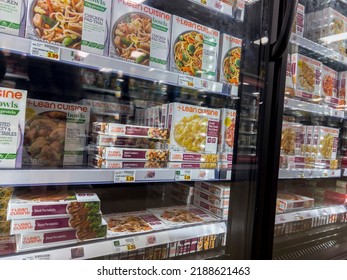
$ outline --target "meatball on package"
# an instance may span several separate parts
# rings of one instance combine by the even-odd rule
[[[168,68],[168,63],[171,28],[171,15],[167,13],[137,2],[140,1],[118,0],[114,0],[113,5],[112,20],[110,42],[110,51],[109,56],[140,64],[165,70]]]
[[[42,166],[54,167],[59,166],[83,165],[84,161],[84,154],[89,125],[90,107],[76,104],[63,103],[31,99],[27,100],[26,120],[24,138],[24,142],[23,165]]]
[[[109,33],[108,29],[111,13],[111,1],[107,0],[64,0],[28,0],[27,18],[26,27],[26,37],[30,39],[43,41],[71,48],[101,55],[108,55]]]

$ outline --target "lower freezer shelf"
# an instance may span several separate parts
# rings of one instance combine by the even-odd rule
[[[208,223],[171,229],[143,234],[123,236],[74,244],[68,246],[56,247],[45,250],[37,250],[0,256],[0,260],[59,260],[82,259],[92,259],[101,258],[105,256],[114,256],[115,259],[119,259],[125,256],[132,258],[145,259],[145,252],[152,252],[147,259],[154,259],[154,254],[158,254],[159,248],[161,252],[166,252],[166,256],[160,257],[165,253],[160,253],[157,259],[164,258],[171,258],[187,254],[200,252],[224,246],[226,230],[226,224],[222,221]]]

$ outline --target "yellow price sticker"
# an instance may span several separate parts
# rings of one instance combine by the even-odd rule
[[[185,175],[184,178],[184,180],[190,180],[191,179],[190,175]]]
[[[47,55],[48,58],[54,59],[58,60],[59,58],[59,54],[54,52],[48,52]]]
[[[126,181],[129,182],[133,182],[135,180],[134,176],[126,176]]]

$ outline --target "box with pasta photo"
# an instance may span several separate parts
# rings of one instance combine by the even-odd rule
[[[337,128],[328,127],[320,126],[315,126],[315,134],[314,138],[317,137],[317,157],[320,158],[324,159],[335,160],[337,156],[337,152],[339,137],[339,129]]]
[[[239,84],[240,73],[241,59],[241,54],[242,40],[233,36],[226,34],[222,34],[221,39],[221,49],[219,67],[219,82],[225,82],[237,87]]]
[[[175,15],[173,17],[171,43],[170,66],[170,71],[181,73],[191,76],[215,81],[217,77],[217,67],[220,35],[219,31]]]
[[[100,55],[108,55],[109,28],[111,13],[111,1],[101,0],[96,1],[94,0],[87,1],[79,0],[70,1],[50,0],[28,0],[26,27],[26,37],[30,39],[37,40],[59,45],[70,48]]]
[[[139,64],[166,70],[168,67],[168,63],[171,28],[171,14],[165,12],[143,4],[138,1],[124,0],[115,0],[112,5],[113,9],[112,16],[109,57],[121,59]]]
[[[203,153],[216,154],[217,150],[219,134],[220,120],[220,110],[216,109],[178,103],[170,103],[168,110],[168,126],[170,138],[169,147],[170,151],[177,151],[188,152]]]
[[[322,95],[324,102],[333,105],[338,105],[339,101],[337,92],[338,84],[338,72],[325,65],[322,65]]]

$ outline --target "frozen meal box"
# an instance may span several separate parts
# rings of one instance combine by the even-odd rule
[[[242,40],[233,36],[224,33],[221,37],[221,47],[219,73],[219,81],[228,83],[235,86],[239,85],[240,72],[241,60],[241,56]]]
[[[72,191],[58,190],[54,189],[42,190],[16,189],[11,198],[8,205],[7,218],[8,220],[23,219],[58,216],[65,215],[73,217],[78,216],[86,216],[98,214],[100,211],[100,201],[97,195],[91,192],[79,193]]]
[[[22,161],[22,156],[25,122],[25,112],[27,96],[27,91],[0,87],[0,168],[17,168],[21,167]]]
[[[318,140],[317,144],[318,158],[321,158],[335,160],[337,156],[337,152],[339,137],[339,129],[335,128],[320,126],[315,126],[317,138]]]
[[[90,107],[81,105],[32,99],[28,99],[27,102],[25,131],[24,136],[24,143],[23,164],[37,166],[49,166],[54,167],[59,166],[84,165],[84,154],[89,127]]]
[[[291,54],[288,54],[287,57],[286,72],[286,76],[285,85],[287,88],[291,88],[291,89],[293,88],[293,84],[292,69],[291,58]]]
[[[11,197],[12,194],[14,190],[14,187],[8,186],[0,186],[0,201],[1,199],[1,198],[10,197]]]
[[[90,140],[91,144],[93,144],[97,146],[108,147],[126,147],[133,148],[154,149],[161,149],[165,146],[163,142],[158,140],[142,138],[140,137],[122,136],[110,135],[98,133],[92,133],[90,136]]]
[[[101,55],[108,55],[109,29],[111,10],[111,1],[101,0],[92,0],[88,1],[80,0],[69,1],[53,0],[28,0],[26,28],[26,37],[30,39],[42,41],[60,45],[66,47],[84,51]]]
[[[306,99],[311,99],[309,100],[315,99],[316,96],[321,96],[321,83],[322,67],[322,63],[318,61],[300,54],[296,53],[291,55],[292,64],[292,68],[293,84],[296,91],[296,96]]]
[[[338,93],[339,105],[344,105],[346,104],[346,100],[347,82],[347,71],[342,71],[344,72],[339,72],[338,79]]]
[[[179,204],[184,204],[189,205],[187,204],[192,204],[193,200],[193,195],[186,194],[176,189],[172,188],[165,194],[165,198],[166,198],[170,201]]]
[[[304,35],[305,17],[305,6],[299,3],[298,3],[295,17],[294,18],[294,22],[292,28],[292,33],[294,33],[300,36],[302,36]]]
[[[338,73],[332,69],[324,65],[322,67],[322,94],[324,98],[324,102],[327,103],[338,105],[339,102],[338,97],[337,91],[338,83]]]
[[[71,244],[76,243],[82,241],[105,238],[107,233],[107,225],[105,221],[103,221],[102,224],[97,226],[84,228],[79,230],[66,230],[42,232],[32,232],[20,234],[16,234],[17,251],[24,251],[30,249],[35,249]]]
[[[184,152],[179,152],[171,151],[169,154],[169,161],[184,162],[200,162],[213,163],[217,162],[218,158],[218,155],[216,154],[203,154]]]
[[[324,200],[326,203],[337,204],[346,204],[347,202],[347,194],[334,191],[329,190],[325,190]]]
[[[307,167],[307,158],[303,156],[286,156],[287,158],[287,168],[290,169],[302,169]]]
[[[0,236],[9,236],[10,234],[10,230],[11,222],[9,221],[0,221]]]
[[[122,0],[117,0],[113,2],[110,47],[110,56],[148,66],[166,70],[168,67],[168,63],[171,29],[171,15],[165,12],[143,4],[138,1]]]
[[[25,32],[25,14],[27,9],[26,4],[26,0],[17,0],[11,1],[5,0],[7,1],[1,1],[0,10],[0,32],[17,36],[23,37]]]
[[[106,134],[119,136],[123,136],[142,137],[152,139],[164,139],[162,140],[168,139],[168,130],[163,128],[158,128],[142,126],[129,125],[110,123],[106,123],[94,122],[91,130],[95,133],[102,133]]]
[[[173,189],[178,192],[180,192],[186,195],[193,195],[195,186],[182,183],[176,182],[177,183],[173,183],[169,188],[169,189]]]
[[[220,170],[228,170],[232,169],[232,162],[218,162],[217,168]]]
[[[170,70],[174,72],[178,72],[192,76],[215,81],[216,79],[220,35],[219,31],[213,29],[191,21],[187,19],[174,15],[173,17],[171,41]]]
[[[282,126],[281,143],[281,153],[287,155],[300,155],[302,154],[302,150],[304,134],[304,129],[303,125],[299,123],[287,122],[283,122]]]
[[[168,168],[173,169],[213,169],[217,168],[217,163],[212,163],[206,162],[202,163],[192,162],[168,162],[167,165]]]
[[[234,144],[235,129],[236,121],[236,110],[229,109],[223,108],[225,109],[221,109],[221,121],[220,126],[219,147],[219,152],[223,153],[226,152],[233,152]]]
[[[18,234],[34,232],[52,231],[59,230],[68,229],[83,230],[90,227],[93,228],[97,227],[101,225],[102,221],[101,213],[97,214],[87,215],[61,216],[45,218],[37,218],[24,219],[12,220],[10,223],[10,234]]]
[[[228,198],[230,195],[230,183],[221,183],[203,182],[198,181],[196,182],[195,183],[195,187],[200,189],[207,193],[214,195],[218,197],[223,197]]]
[[[232,151],[230,152],[222,152],[218,154],[218,161],[223,162],[228,162],[232,163],[233,159],[233,153]]]
[[[228,208],[219,208],[213,205],[207,203],[203,201],[198,197],[194,196],[193,201],[193,205],[194,205],[202,209],[207,212],[212,214],[222,219],[226,219],[228,218],[229,210]]]
[[[321,13],[316,13],[316,18],[320,16],[321,16],[321,18],[315,20],[319,20],[323,23],[320,25],[321,29],[321,35],[320,33],[321,38],[329,36],[343,33],[347,31],[347,17],[346,17],[337,11],[332,8],[326,8],[321,11]]]
[[[299,195],[290,193],[278,193],[277,195],[276,210],[277,213],[281,213],[285,212],[289,210],[293,210],[306,208],[310,208],[314,206],[314,199],[312,198]]]
[[[196,197],[201,201],[206,202],[204,203],[210,204],[219,208],[228,208],[229,206],[229,198],[222,198],[206,192],[198,188],[195,188],[194,193],[194,197]]]
[[[179,103],[170,103],[168,113],[168,128],[170,132],[170,136],[169,147],[170,151],[175,151],[205,153],[216,154],[217,152],[220,122],[220,110]]]
[[[133,212],[114,214],[103,215],[103,217],[107,223],[107,237],[120,236],[131,235],[139,233],[144,233],[159,230],[166,229],[168,228],[165,223],[164,223],[159,219],[151,213],[147,211],[140,211],[138,212]]]
[[[0,236],[0,255],[8,255],[12,254],[16,252],[16,241],[15,236]]]
[[[89,155],[95,155],[104,159],[109,160],[126,160],[137,161],[135,160],[144,161],[167,161],[168,157],[168,150],[148,149],[122,148],[112,147],[91,146],[89,149]]]
[[[138,168],[165,168],[167,167],[167,163],[162,161],[142,161],[138,160],[134,161],[135,160],[123,161],[107,160],[97,156],[89,155],[88,160],[88,164],[90,167],[101,168],[121,169]]]
[[[207,222],[216,220],[217,219],[198,208],[191,205],[186,205],[182,206],[166,207],[161,208],[157,208],[147,209],[167,225],[172,227],[195,224]]]

